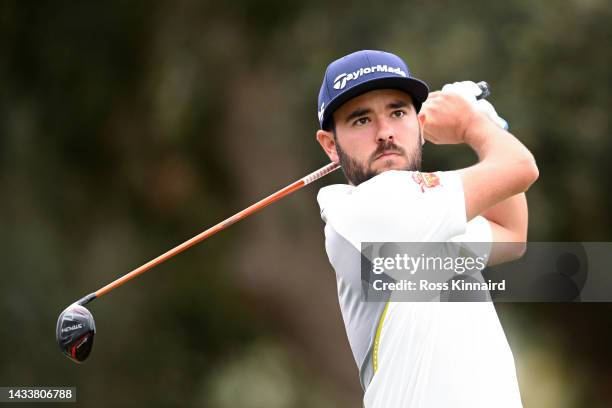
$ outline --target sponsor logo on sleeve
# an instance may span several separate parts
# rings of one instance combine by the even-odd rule
[[[414,172],[412,175],[413,180],[418,184],[424,194],[425,189],[429,189],[434,188],[440,186],[440,179],[436,174],[432,173],[428,173]]]

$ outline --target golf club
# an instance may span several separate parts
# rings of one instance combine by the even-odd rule
[[[242,219],[330,173],[341,167],[338,163],[329,163],[320,169],[298,180],[219,223],[115,280],[98,290],[83,297],[69,306],[59,315],[56,328],[56,340],[63,353],[74,362],[83,363],[90,355],[93,345],[96,331],[95,324],[92,314],[84,306],[92,301],[101,297],[139,275],[158,265]],[[477,83],[482,92],[476,99],[486,98],[490,93],[488,84],[484,81]]]
[[[246,217],[332,172],[341,167],[338,163],[330,163],[320,169],[300,179],[267,197],[255,203],[250,206],[157,257],[94,292],[89,294],[67,307],[59,316],[56,328],[56,337],[59,347],[66,356],[77,363],[82,363],[87,359],[91,352],[96,331],[93,316],[84,305],[106,294],[130,280],[169,259],[192,246],[200,242]]]

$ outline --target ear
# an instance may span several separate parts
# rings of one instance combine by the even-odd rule
[[[335,139],[333,133],[328,131],[322,130],[318,130],[316,134],[316,138],[319,143],[332,162],[338,163],[339,160],[336,148],[336,144]]]
[[[421,141],[421,142],[422,147],[425,143],[424,133],[423,131],[426,120],[426,116],[425,113],[419,113],[417,116],[417,117],[419,124],[419,130]]]
[[[422,128],[424,127],[426,120],[426,114],[422,111],[417,114],[417,116],[418,120]]]

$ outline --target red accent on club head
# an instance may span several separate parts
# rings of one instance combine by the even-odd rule
[[[77,350],[81,345],[87,341],[90,336],[90,334],[87,334],[87,335],[80,339],[80,341],[75,344],[71,347],[71,354],[74,360],[75,359],[76,361],[76,354]]]

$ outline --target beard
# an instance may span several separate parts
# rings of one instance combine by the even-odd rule
[[[421,132],[419,128],[419,137],[417,140],[417,145],[410,155],[407,155],[404,149],[389,141],[379,145],[369,158],[365,164],[361,163],[356,159],[347,154],[341,147],[336,137],[336,150],[338,154],[340,165],[345,176],[351,184],[356,186],[364,182],[385,171],[385,169],[376,170],[372,169],[372,164],[379,156],[385,152],[394,152],[408,159],[406,166],[395,170],[414,171],[421,170],[422,152],[422,147],[420,144],[421,137],[420,136]]]

